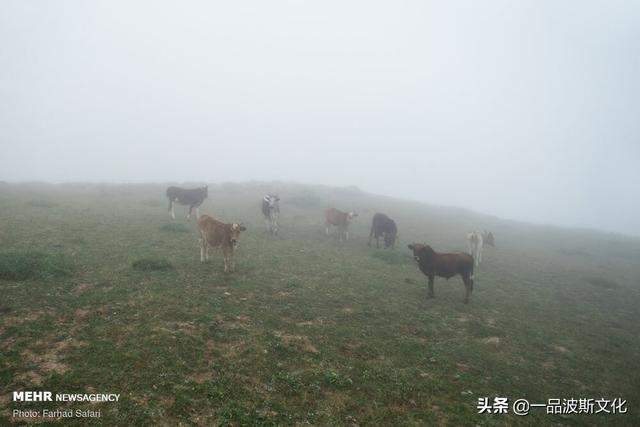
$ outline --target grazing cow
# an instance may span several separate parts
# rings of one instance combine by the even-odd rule
[[[235,270],[235,264],[233,260],[234,251],[238,245],[238,241],[241,231],[247,230],[243,225],[236,223],[227,224],[217,220],[211,216],[204,214],[198,220],[198,227],[201,236],[200,241],[200,258],[202,263],[209,259],[209,248],[221,246],[224,259],[224,271],[226,272]]]
[[[279,206],[279,196],[271,194],[264,195],[262,202],[262,212],[265,218],[266,227],[268,232],[273,235],[277,235],[279,229],[278,224],[278,220],[280,211]]]
[[[182,205],[187,205],[190,207],[186,218],[190,219],[193,208],[196,208],[196,218],[199,218],[199,207],[208,195],[208,186],[194,189],[184,189],[172,186],[167,189],[166,194],[169,200],[169,210],[173,219],[175,219],[174,204],[177,202]]]
[[[483,244],[485,244],[495,247],[495,242],[493,233],[489,231],[485,230],[484,230],[482,234],[483,236]]]
[[[462,253],[436,253],[429,245],[414,243],[407,246],[412,250],[414,257],[418,263],[420,269],[428,278],[429,291],[428,295],[429,299],[434,297],[434,276],[443,277],[447,279],[459,274],[464,282],[466,292],[465,293],[464,304],[469,303],[469,298],[473,290],[474,280],[473,282],[474,260],[470,255]]]
[[[333,225],[337,227],[339,240],[342,241],[344,236],[347,241],[349,236],[348,230],[348,226],[350,222],[353,218],[358,216],[358,214],[354,212],[348,212],[348,213],[340,211],[334,208],[330,208],[325,211],[325,222],[326,234],[329,235],[329,226]]]
[[[372,223],[368,244],[370,247],[372,238],[376,238],[376,248],[379,248],[379,237],[383,235],[385,248],[394,247],[397,237],[397,227],[395,221],[384,214],[380,213],[376,213],[373,218]]]
[[[495,247],[494,237],[492,233],[485,230],[482,232],[474,231],[467,234],[467,251],[474,259],[476,267],[481,263],[482,259],[482,250],[485,244],[490,246]]]

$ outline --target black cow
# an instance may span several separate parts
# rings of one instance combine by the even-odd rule
[[[376,241],[376,247],[379,248],[379,237],[383,235],[385,249],[390,247],[394,248],[397,237],[397,227],[395,221],[390,218],[386,215],[381,213],[376,213],[373,218],[372,223],[368,244],[370,247],[372,238],[375,237]]]
[[[186,218],[190,219],[193,208],[196,208],[196,217],[199,218],[199,207],[208,195],[208,186],[194,189],[185,189],[171,186],[167,189],[166,194],[169,200],[169,210],[173,219],[175,219],[174,205],[176,201],[181,205],[187,205],[190,207]]]

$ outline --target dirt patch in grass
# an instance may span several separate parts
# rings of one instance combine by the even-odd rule
[[[92,288],[92,285],[86,283],[82,283],[77,286],[73,289],[74,294],[79,295],[85,292],[91,288]]]
[[[289,346],[301,351],[310,353],[315,354],[319,354],[319,350],[313,345],[308,337],[299,335],[291,335],[280,332],[276,332],[276,334],[285,345]]]
[[[501,341],[500,337],[494,336],[492,337],[488,337],[481,340],[483,343],[489,346],[496,348],[500,345]]]
[[[594,286],[605,289],[615,289],[619,287],[619,284],[615,281],[604,278],[597,276],[586,277],[584,280]]]
[[[44,279],[69,276],[73,273],[73,268],[70,261],[60,254],[54,254],[36,251],[12,251],[0,253],[0,279],[13,280]]]
[[[139,271],[162,271],[173,270],[174,266],[167,260],[163,258],[143,258],[137,260],[132,263],[132,268]]]
[[[551,347],[557,352],[563,354],[569,353],[569,351],[566,347],[558,345],[555,345]]]
[[[43,382],[43,378],[41,374],[36,371],[31,370],[18,375],[15,378],[16,381],[22,383],[35,386],[40,386]]]
[[[76,309],[74,313],[75,319],[77,320],[81,320],[81,321],[87,318],[91,314],[91,310],[81,309]]]
[[[205,383],[205,382],[213,380],[215,377],[215,373],[212,371],[204,371],[200,372],[197,372],[189,375],[188,378],[189,379],[199,384]]]
[[[41,372],[48,373],[58,373],[62,374],[68,370],[68,366],[61,362],[58,353],[58,349],[54,348],[51,351],[40,354],[36,354],[29,350],[22,351],[22,356],[25,361],[30,364],[36,365]]]

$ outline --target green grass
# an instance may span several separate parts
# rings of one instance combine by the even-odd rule
[[[25,281],[24,280],[36,278],[43,279],[63,277],[71,275],[73,268],[71,262],[62,255],[46,253],[38,251],[28,250],[20,251],[0,252],[0,279]]]
[[[160,228],[160,230],[171,233],[186,233],[190,231],[190,230],[185,224],[179,223],[166,223],[168,224],[163,224]]]
[[[114,392],[123,395],[117,404],[73,404],[72,409],[100,409],[102,425],[482,425],[640,425],[640,375],[636,368],[640,351],[640,241],[635,238],[510,222],[457,209],[436,207],[366,194],[353,188],[339,189],[318,186],[231,183],[209,186],[209,197],[200,210],[221,219],[246,223],[236,256],[236,273],[224,273],[222,254],[214,249],[209,263],[201,263],[195,221],[188,222],[181,207],[176,207],[176,221],[171,223],[164,201],[164,185],[4,185],[0,193],[0,426],[10,422],[12,408],[42,408],[43,404],[15,404],[7,398],[13,390],[50,390],[56,392]],[[485,228],[493,230],[498,248],[486,248],[483,264],[475,271],[475,289],[468,306],[462,303],[464,288],[459,278],[435,280],[436,299],[427,299],[426,281],[405,246],[412,241],[427,242],[439,251],[463,251],[466,231]],[[477,414],[477,397],[527,398],[538,404],[552,398],[626,398],[629,413],[618,415],[545,415],[541,409],[526,417]],[[368,226],[376,210],[395,218],[402,238],[395,250],[367,248]],[[351,241],[343,242],[324,234],[323,209],[330,205],[361,213],[350,228]],[[281,195],[281,229],[277,238],[266,234],[260,210],[261,196],[268,191]],[[54,196],[57,206],[45,209],[28,202]],[[82,419],[69,419],[64,425],[81,425]]]
[[[166,259],[162,258],[143,258],[137,260],[132,263],[132,268],[136,270],[145,271],[162,271],[175,269],[171,262]]]

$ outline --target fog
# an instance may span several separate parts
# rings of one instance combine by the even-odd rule
[[[640,235],[640,108],[640,3],[636,1],[468,1],[346,2],[342,1],[236,2],[40,2],[4,1],[0,21],[0,180],[10,181],[209,182],[257,180],[282,180],[334,185],[355,185],[366,191],[471,209],[511,219],[599,229]]]

